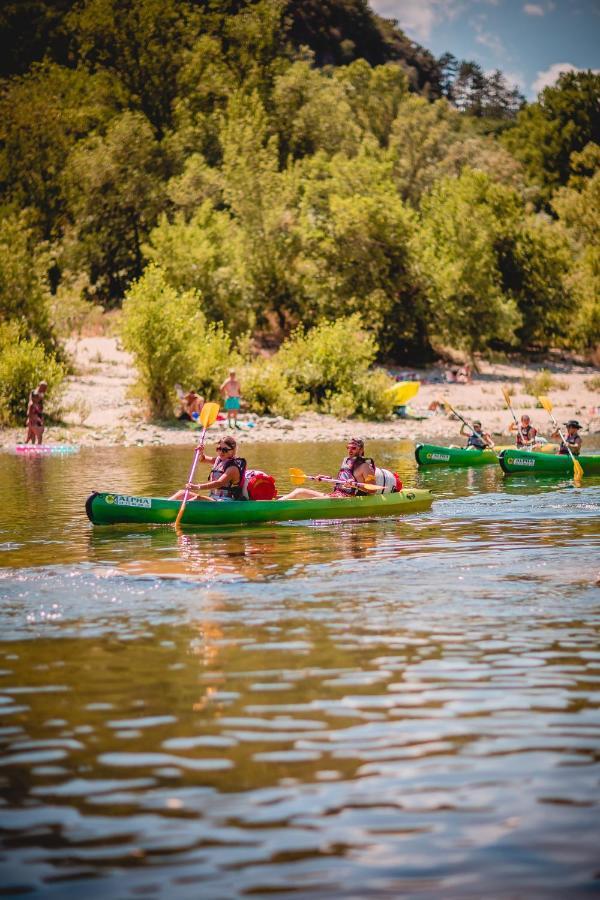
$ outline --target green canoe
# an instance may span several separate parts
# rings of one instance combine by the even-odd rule
[[[513,449],[507,449],[500,453],[499,458],[500,465],[505,473],[532,473],[530,474],[565,476],[569,477],[573,475],[573,463],[570,456],[566,455],[523,452]],[[593,456],[579,456],[577,459],[586,475],[600,474],[600,454]]]
[[[355,518],[391,516],[427,509],[433,501],[432,493],[426,490],[406,489],[399,492],[384,495],[378,494],[348,499],[335,499],[319,498],[302,500],[246,501],[217,502],[191,501],[187,504],[180,524],[196,526],[221,526],[295,520]],[[129,523],[138,524],[173,524],[181,502],[160,498],[131,496],[118,493],[103,493],[93,492],[86,502],[86,512],[91,522],[98,525]]]
[[[415,450],[416,461],[420,467],[439,466],[464,467],[479,466],[498,463],[499,455],[503,450],[513,450],[515,447],[497,446],[493,449],[480,450],[473,448],[461,448],[424,444],[417,444]],[[552,453],[556,448],[556,444],[545,444],[542,454]],[[532,451],[520,451],[521,455],[530,455]]]

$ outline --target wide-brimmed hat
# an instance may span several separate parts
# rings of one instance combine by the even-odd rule
[[[570,420],[564,423],[567,427],[574,427],[578,429],[579,429],[583,427],[577,420],[573,419]]]

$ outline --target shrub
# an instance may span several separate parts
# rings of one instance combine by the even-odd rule
[[[568,387],[567,383],[555,378],[549,370],[543,369],[530,379],[524,378],[522,383],[524,392],[533,396],[544,394],[553,389],[558,390],[564,390]]]
[[[268,413],[290,417],[297,415],[301,410],[307,399],[306,395],[294,392],[287,379],[276,357],[270,360],[258,359],[250,363],[245,364],[240,375],[244,397],[248,402],[252,411],[260,415]]]
[[[195,370],[199,355],[198,347],[199,341],[206,331],[206,321],[201,309],[199,296],[191,291],[180,293],[169,286],[161,269],[154,265],[150,265],[139,280],[133,283],[124,298],[121,334],[124,348],[133,355],[139,375],[138,386],[149,405],[151,415],[160,418],[172,417],[173,386],[178,382],[186,382]]]
[[[600,375],[595,375],[590,378],[585,380],[585,386],[591,391],[600,391]]]
[[[206,399],[211,400],[219,399],[219,388],[225,379],[230,369],[239,369],[241,362],[241,356],[233,349],[230,335],[224,330],[222,322],[206,324],[202,332],[195,335],[194,340],[193,354],[194,360],[193,367],[188,377],[188,384],[190,377],[192,386]]]
[[[29,393],[43,378],[47,383],[46,408],[52,411],[60,397],[60,387],[67,373],[65,364],[59,361],[53,353],[48,352],[37,338],[24,337],[19,325],[14,322],[0,324],[0,423],[4,425],[21,425],[25,423]]]

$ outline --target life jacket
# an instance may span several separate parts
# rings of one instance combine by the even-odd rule
[[[254,469],[249,470],[245,469],[241,484],[242,488],[242,496],[247,500],[259,501],[262,500],[274,500],[277,496],[277,491],[274,478],[263,471]]]
[[[240,482],[236,485],[229,485],[210,492],[210,496],[215,499],[224,499],[243,500],[242,488],[242,484],[246,467],[246,460],[242,458],[235,458],[228,460],[217,458],[210,472],[209,481],[215,481],[225,473],[227,469],[233,466],[238,469],[240,476]]]
[[[568,455],[569,451],[566,446],[569,445],[571,449],[572,454],[575,456],[579,455],[580,448],[577,445],[579,435],[572,435],[567,434],[565,437],[567,442],[561,440],[561,443],[559,449],[559,455]]]
[[[376,469],[373,458],[358,457],[354,458],[346,457],[343,461],[337,476],[339,483],[335,485],[334,493],[339,494],[344,494],[348,496],[363,496],[367,493],[356,487],[344,484],[344,482],[356,480],[354,474],[355,469],[366,462],[370,463],[374,470]]]
[[[537,434],[537,430],[531,425],[526,428],[519,426],[516,435],[516,446],[521,447],[528,443],[533,442]]]
[[[394,493],[402,490],[402,482],[398,474],[384,468],[376,467],[375,472],[375,484],[379,486],[383,486],[383,490],[379,493]]]
[[[487,448],[487,445],[483,438],[478,434],[474,433],[471,433],[468,438],[467,442],[466,447],[472,447],[483,450]]]

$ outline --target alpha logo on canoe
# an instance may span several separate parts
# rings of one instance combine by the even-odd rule
[[[426,456],[427,459],[437,460],[444,461],[450,461],[450,454],[432,453],[427,453]]]
[[[531,458],[521,458],[515,457],[511,460],[508,461],[514,464],[528,466],[532,467],[535,466],[535,459]]]
[[[151,498],[120,495],[106,495],[104,499],[107,504],[112,505],[151,509]]]

